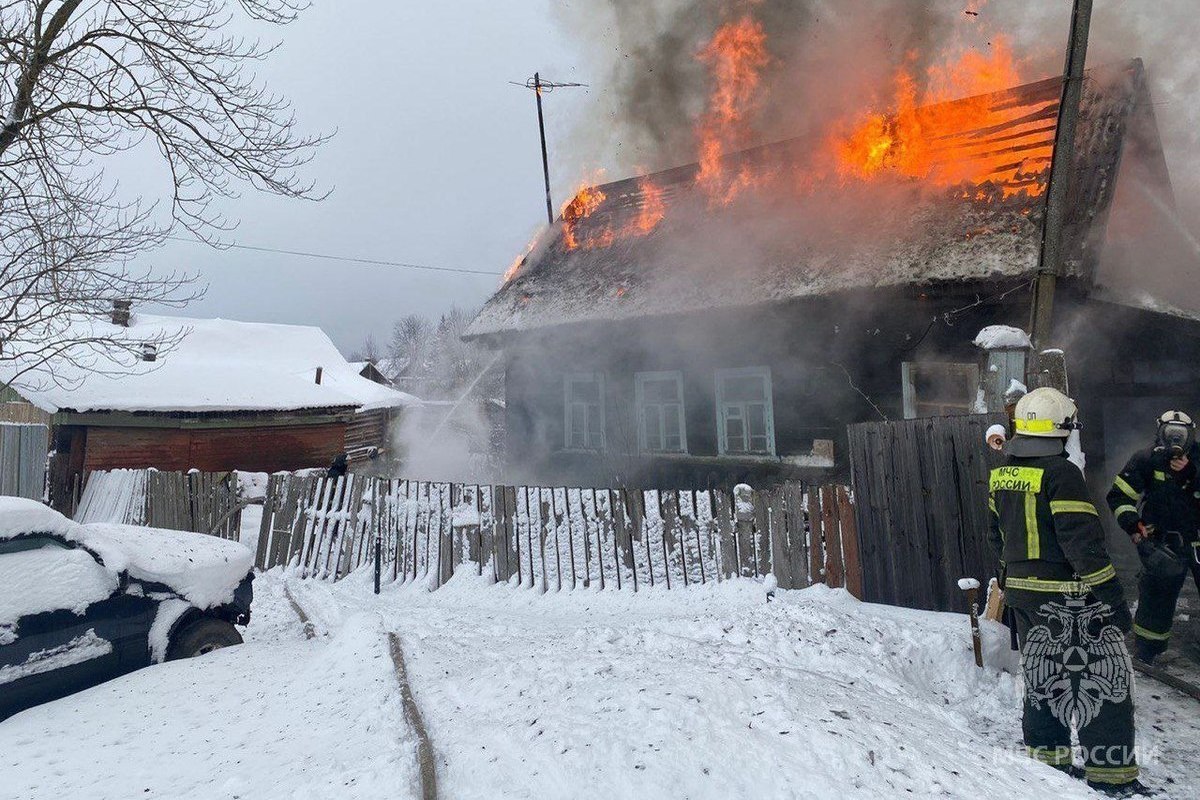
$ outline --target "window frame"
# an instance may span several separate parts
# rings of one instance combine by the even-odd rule
[[[920,419],[941,417],[970,415],[974,413],[980,385],[980,369],[978,363],[961,361],[903,361],[901,366],[903,414],[905,419]],[[956,373],[965,380],[966,384],[975,387],[974,393],[969,395],[966,404],[937,402],[932,400],[922,401],[916,390],[917,375],[924,369],[945,369],[945,375]],[[942,413],[921,415],[918,408],[923,405],[937,405]],[[953,407],[965,409],[962,414],[945,414],[944,409]]]
[[[777,449],[773,405],[773,379],[770,367],[766,365],[715,370],[716,404],[716,419],[718,439],[718,451],[721,456],[742,457],[759,457],[764,456],[777,457]],[[748,378],[750,377],[762,378],[765,382],[764,401],[765,430],[768,450],[748,450],[737,452],[729,452],[727,437],[727,427],[725,423],[726,407],[733,404],[725,402],[724,381],[733,378]],[[743,439],[748,447],[752,438],[746,426],[748,418],[743,409]],[[738,401],[737,405],[744,407],[744,402]]]
[[[686,401],[684,393],[684,385],[682,372],[678,370],[672,371],[652,371],[636,372],[634,376],[635,398],[635,409],[638,445],[639,452],[654,455],[685,455],[689,454],[686,421]],[[649,449],[644,411],[645,401],[645,383],[674,380],[678,394],[678,419],[680,442],[680,450],[666,449],[666,437],[665,430],[660,430],[660,437],[664,446],[662,449]],[[661,407],[661,403],[653,403],[657,407]],[[659,422],[664,421],[666,417],[662,417]]]
[[[563,391],[564,409],[563,450],[567,452],[595,453],[605,452],[607,445],[606,414],[606,375],[601,370],[592,372],[577,372],[565,373],[563,377]],[[598,406],[600,446],[598,448],[586,446],[586,443],[590,438],[586,417],[584,428],[585,447],[578,447],[573,445],[571,437],[572,410],[571,383],[590,381],[598,383]]]

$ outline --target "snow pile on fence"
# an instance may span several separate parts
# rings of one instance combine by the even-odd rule
[[[146,517],[145,512],[148,470],[118,469],[109,471],[97,471],[90,473],[74,516],[75,521],[83,523],[104,522],[123,524],[144,524]]]

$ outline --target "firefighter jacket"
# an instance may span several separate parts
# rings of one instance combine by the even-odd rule
[[[1123,615],[1128,615],[1123,592],[1106,547],[1104,531],[1095,505],[1090,501],[1082,472],[1063,455],[1029,458],[1007,457],[1006,465],[990,471],[991,543],[1004,566],[1006,601],[1018,608],[1036,609],[1054,594],[1085,595],[1090,592]]]
[[[1120,526],[1128,533],[1133,534],[1140,519],[1162,532],[1178,532],[1192,539],[1200,525],[1200,484],[1197,473],[1197,464],[1200,460],[1200,446],[1194,445],[1188,453],[1189,464],[1180,472],[1175,474],[1169,467],[1170,455],[1162,449],[1152,448],[1135,453],[1116,477],[1106,499]]]

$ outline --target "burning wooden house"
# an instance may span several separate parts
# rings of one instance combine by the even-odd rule
[[[582,189],[484,307],[467,333],[505,351],[507,376],[508,461],[523,479],[661,486],[698,486],[820,477],[846,470],[846,428],[850,423],[997,410],[1010,380],[1025,380],[1026,348],[976,348],[976,332],[991,324],[1028,328],[1062,81],[1050,79],[929,106],[903,106],[894,115],[869,118],[825,141],[793,140],[713,157],[703,147],[698,164]],[[1109,472],[1151,431],[1155,410],[1178,404],[1188,409],[1200,392],[1200,318],[1174,286],[1190,252],[1173,215],[1173,198],[1142,63],[1089,71],[1077,137],[1051,346],[1066,348],[1072,392],[1080,401],[1092,465]]]

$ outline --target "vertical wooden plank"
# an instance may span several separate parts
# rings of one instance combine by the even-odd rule
[[[769,537],[770,567],[779,587],[783,589],[797,588],[791,571],[791,560],[788,548],[786,525],[787,509],[786,494],[781,486],[765,494],[764,503],[766,507]]]
[[[757,555],[755,551],[754,520],[754,494],[752,489],[743,483],[734,488],[733,500],[735,528],[736,528],[739,574],[743,577],[755,576],[757,568]]]
[[[504,487],[494,484],[489,487],[491,492],[492,526],[492,557],[495,568],[495,578],[498,583],[507,582],[508,578],[506,557],[507,553],[507,537],[505,531],[507,517]]]
[[[617,540],[617,558],[620,569],[629,578],[624,578],[627,585],[637,594],[637,570],[634,561],[634,538],[629,520],[629,496],[624,489],[617,488],[610,491],[612,504],[613,526],[616,530]]]
[[[771,570],[770,558],[771,554],[769,532],[769,512],[767,502],[768,494],[764,491],[757,491],[752,495],[754,506],[754,536],[755,570],[756,577],[765,577]]]
[[[824,567],[825,564],[823,518],[821,507],[821,498],[819,490],[815,487],[810,487],[807,493],[807,502],[806,506],[809,532],[808,548],[809,556],[809,574],[811,583],[825,583]]]
[[[550,513],[549,503],[546,498],[544,489],[538,488],[539,525],[539,551],[541,562],[541,593],[548,592],[548,585],[547,566],[545,548],[549,537]],[[550,489],[551,495],[554,491]]]
[[[562,587],[561,550],[561,540],[560,531],[565,528],[565,537],[567,541],[571,576],[571,589],[576,588],[577,580],[574,541],[571,529],[570,518],[570,496],[569,491],[566,487],[562,488],[564,510],[560,510],[558,499],[559,489],[551,489],[551,499],[554,524],[554,540],[557,587],[560,592]]]
[[[533,497],[536,490],[531,487],[526,487],[524,492],[526,516],[526,545],[529,588],[536,588],[537,584],[536,573],[534,569],[534,554],[535,548],[534,544],[535,534],[534,510]]]
[[[611,543],[614,580],[618,591],[622,589],[623,578],[622,573],[622,553],[621,544],[622,532],[620,521],[624,517],[619,513],[615,498],[615,490],[607,489],[602,491],[606,501],[605,510],[606,528]]]
[[[836,506],[836,494],[833,486],[828,485],[821,488],[823,525],[825,536],[826,584],[832,588],[841,588],[844,584],[844,575],[840,534],[839,517]]]
[[[588,524],[584,510],[583,493],[583,488],[575,488],[572,492],[578,498],[579,512],[578,522],[573,527],[579,529],[582,535],[584,578],[584,588],[590,588],[592,579],[591,572],[591,549],[588,531]],[[574,517],[568,498],[568,517]]]
[[[797,483],[788,483],[783,487],[787,498],[787,526],[788,546],[790,563],[789,568],[794,588],[805,588],[812,583],[809,574],[808,547],[808,532],[805,511],[804,491],[802,485]]]
[[[650,587],[653,588],[655,584],[652,553],[649,534],[645,525],[645,492],[640,489],[633,489],[628,491],[627,495],[630,500],[629,516],[631,520],[633,535],[643,541],[646,558],[646,570]]]
[[[717,538],[718,574],[727,579],[735,577],[739,574],[739,559],[737,551],[737,538],[734,523],[731,494],[723,490],[714,490],[712,495],[715,532]]]
[[[859,553],[859,545],[854,506],[851,496],[846,487],[838,485],[837,490],[842,548],[844,556],[845,584],[848,591],[860,600],[863,596],[863,587],[862,568]]]
[[[689,492],[690,502],[690,508],[689,525],[691,536],[695,544],[695,562],[698,566],[700,581],[703,586],[706,582],[705,551],[702,543],[701,528],[704,523],[700,505],[701,501],[707,502],[707,495],[693,490]]]
[[[569,551],[569,557],[572,574],[572,588],[575,587],[574,575],[575,567],[574,549],[569,520],[570,509],[569,504],[569,494],[566,488],[562,488],[564,511],[560,509],[558,499],[560,490],[556,488],[550,488],[550,508],[553,524],[553,539],[556,591],[562,591],[561,543],[563,536],[559,533],[564,527]]]
[[[606,539],[605,532],[605,526],[601,519],[597,496],[598,489],[590,488],[591,525],[595,528],[596,536],[596,543],[595,550],[597,557],[597,569],[601,592],[605,590],[606,586],[604,568],[604,543]],[[581,493],[581,511],[583,498]]]
[[[523,586],[523,572],[521,560],[520,537],[518,506],[518,495],[516,487],[505,487],[505,504],[507,513],[506,530],[509,537],[509,575],[516,574],[518,578],[518,585]]]
[[[682,549],[679,545],[681,526],[679,511],[679,492],[675,490],[659,490],[659,503],[660,517],[662,521],[662,545],[668,583],[670,589],[670,577],[682,555]],[[688,585],[685,565],[680,564],[680,572],[684,587]]]

